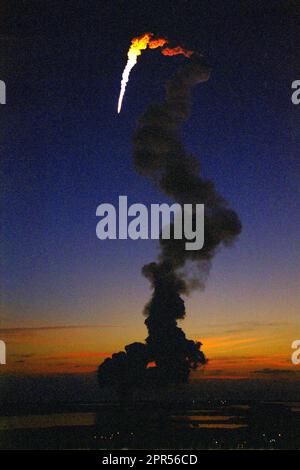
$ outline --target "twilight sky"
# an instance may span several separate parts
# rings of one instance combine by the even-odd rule
[[[7,106],[2,106],[3,226],[1,290],[3,294],[0,337],[8,344],[8,372],[71,372],[93,370],[100,360],[128,343],[146,338],[142,309],[150,294],[149,282],[140,274],[141,266],[155,258],[158,248],[156,241],[101,241],[96,238],[96,207],[103,202],[117,204],[118,195],[127,195],[130,203],[141,202],[147,205],[169,201],[133,170],[131,140],[137,119],[151,101],[163,98],[165,81],[186,58],[163,57],[158,51],[145,51],[132,73],[120,116],[116,111],[121,76],[131,38],[147,31],[152,31],[205,54],[213,68],[211,79],[194,90],[192,115],[182,131],[186,147],[200,158],[203,175],[214,181],[218,190],[238,213],[243,223],[243,232],[233,248],[221,250],[215,258],[205,292],[195,292],[186,300],[187,318],[182,325],[188,337],[202,339],[204,351],[211,360],[207,375],[242,376],[254,370],[290,368],[291,343],[299,334],[299,233],[300,227],[299,108],[291,103],[291,82],[299,78],[294,17],[300,14],[296,1],[230,1],[161,1],[158,8],[151,2],[64,2],[45,2],[25,1],[14,8],[4,1],[2,6],[5,22],[0,41],[2,47],[0,77],[7,84]]]

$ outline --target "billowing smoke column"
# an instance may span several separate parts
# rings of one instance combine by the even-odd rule
[[[142,272],[150,280],[154,293],[145,308],[146,324],[149,333],[145,344],[135,343],[126,347],[126,352],[119,353],[108,359],[99,367],[99,381],[101,385],[132,383],[149,382],[163,384],[188,381],[190,371],[205,363],[206,359],[200,348],[201,344],[187,339],[182,329],[178,327],[177,322],[185,317],[185,307],[181,294],[187,294],[193,288],[203,286],[213,257],[221,245],[230,245],[241,230],[241,223],[236,213],[228,207],[227,203],[216,191],[212,182],[201,178],[196,158],[186,153],[179,134],[180,126],[189,116],[191,105],[191,89],[197,84],[209,79],[210,69],[201,61],[191,61],[183,66],[167,84],[165,101],[160,104],[151,104],[140,119],[134,137],[134,161],[137,171],[143,175],[150,177],[160,190],[180,204],[205,204],[205,241],[202,250],[189,251],[185,249],[186,239],[160,239],[160,253],[157,261],[144,266]],[[155,362],[156,367],[146,369],[148,362]]]

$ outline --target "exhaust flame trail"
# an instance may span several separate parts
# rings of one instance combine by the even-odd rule
[[[130,72],[137,62],[138,55],[141,55],[141,51],[146,49],[150,40],[152,33],[147,33],[139,37],[132,39],[131,45],[128,52],[128,60],[125,68],[122,75],[121,88],[120,94],[118,102],[118,113],[120,113],[127,83],[129,79]]]
[[[125,92],[131,70],[136,65],[138,56],[140,56],[143,50],[147,49],[147,47],[150,49],[154,49],[165,46],[168,42],[168,40],[164,38],[160,38],[152,39],[154,35],[153,33],[146,33],[141,36],[132,39],[130,48],[129,48],[127,56],[128,56],[128,60],[122,75],[120,95],[118,101],[118,109],[117,107],[118,114],[120,113]],[[161,51],[163,55],[167,56],[171,56],[181,54],[188,58],[190,58],[194,51],[186,50],[179,46],[172,48],[165,48]]]
[[[193,53],[193,51],[184,49],[179,46],[178,46],[174,48],[165,48],[161,51],[163,55],[168,56],[172,56],[182,54],[189,59]]]

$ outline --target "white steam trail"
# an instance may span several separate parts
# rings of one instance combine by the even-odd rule
[[[118,103],[118,113],[120,113],[125,92],[127,83],[128,83],[130,73],[132,69],[136,64],[137,62],[137,56],[134,55],[133,57],[129,58],[128,59],[127,63],[122,75],[121,86],[121,88]]]

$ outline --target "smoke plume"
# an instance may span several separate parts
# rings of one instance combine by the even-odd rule
[[[205,204],[205,241],[202,250],[189,251],[185,249],[186,239],[160,239],[160,252],[157,260],[146,265],[142,269],[143,274],[150,282],[153,289],[152,297],[144,309],[148,334],[145,345],[141,343],[135,343],[126,347],[126,353],[119,353],[103,363],[99,370],[99,380],[102,385],[111,383],[113,379],[118,381],[116,370],[127,370],[128,382],[133,376],[135,383],[149,381],[160,383],[187,382],[191,371],[207,361],[201,349],[201,344],[187,339],[182,329],[178,327],[177,322],[185,317],[185,306],[181,294],[188,294],[191,289],[203,287],[209,271],[211,261],[220,245],[229,246],[241,231],[241,223],[236,213],[228,207],[226,200],[218,194],[212,182],[203,178],[200,173],[198,160],[186,152],[180,136],[180,127],[189,116],[191,108],[191,92],[193,87],[199,83],[208,80],[211,71],[203,61],[196,59],[184,65],[166,85],[166,94],[164,102],[150,105],[140,119],[133,139],[135,167],[140,174],[152,179],[154,184],[165,194],[180,204]],[[148,362],[155,362],[156,367],[146,369]],[[119,375],[124,377],[124,372]]]

